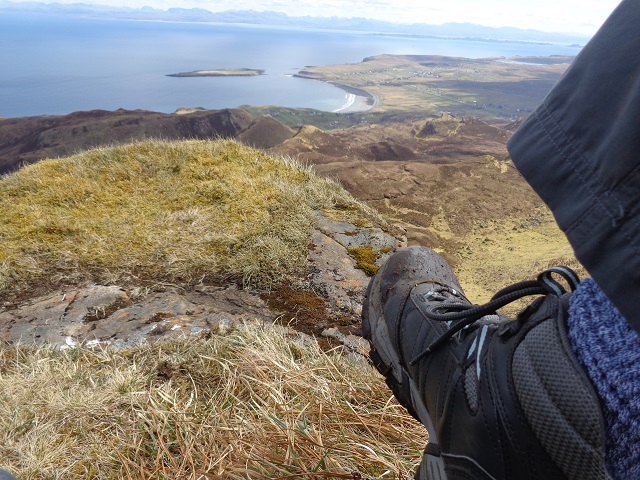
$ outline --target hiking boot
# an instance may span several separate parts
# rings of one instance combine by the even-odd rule
[[[455,276],[442,257],[425,247],[410,247],[396,253],[382,266],[369,285],[363,307],[363,336],[371,342],[371,358],[400,403],[427,428],[430,438],[415,478],[432,480],[597,479],[609,479],[605,466],[605,424],[596,392],[571,349],[567,339],[566,314],[569,295],[558,280],[562,276],[573,292],[580,279],[567,267],[555,267],[543,273],[535,280],[520,283],[502,290],[485,306],[472,305],[466,298]],[[497,309],[524,295],[542,295],[512,320],[496,313]]]

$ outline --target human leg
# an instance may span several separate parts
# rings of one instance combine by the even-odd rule
[[[1,468],[0,469],[0,480],[16,480],[16,478],[11,474],[5,470]]]
[[[606,464],[613,478],[622,480],[640,477],[640,335],[634,330],[602,291],[592,278],[583,281],[571,298],[568,322],[568,335],[571,346],[595,387],[602,404],[606,428]]]
[[[640,1],[624,0],[589,43],[583,48],[565,74],[533,114],[529,116],[508,142],[508,148],[515,166],[552,211],[560,227],[566,234],[578,259],[632,326],[640,333],[640,309],[637,305],[640,283],[640,58]]]

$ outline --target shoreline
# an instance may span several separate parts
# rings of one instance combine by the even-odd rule
[[[332,113],[344,114],[353,113],[364,113],[378,106],[379,100],[376,96],[363,89],[339,83],[308,76],[299,73],[291,76],[311,80],[322,81],[343,90],[347,93],[346,102],[340,107],[338,109],[332,110]]]
[[[366,90],[338,83],[331,82],[327,82],[347,92],[347,102],[341,107],[331,112],[336,113],[344,114],[351,113],[362,113],[370,110],[374,108],[379,104],[379,100],[377,97]]]
[[[335,113],[341,114],[358,113],[363,113],[372,109],[378,103],[372,103],[372,99],[368,97],[360,96],[355,95],[347,92],[347,100],[345,104],[341,107],[330,112]]]

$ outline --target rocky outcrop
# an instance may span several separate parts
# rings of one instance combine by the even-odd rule
[[[236,285],[216,286],[200,286],[187,290],[176,287],[170,287],[151,292],[144,291],[139,288],[102,285],[86,285],[79,287],[70,287],[16,304],[5,304],[0,309],[0,338],[6,341],[25,344],[49,344],[64,348],[101,345],[124,348],[168,338],[205,335],[209,332],[219,333],[248,324],[273,325],[284,313],[269,307],[268,297],[262,292],[240,288]],[[377,227],[356,225],[347,221],[333,219],[330,215],[316,212],[316,225],[310,237],[307,275],[305,284],[308,291],[323,299],[328,319],[325,324],[300,326],[306,331],[324,335],[344,343],[352,350],[362,351],[366,348],[352,333],[353,328],[341,331],[339,325],[358,326],[364,294],[369,278],[348,252],[355,248],[368,248],[377,255],[376,263],[380,264],[396,249],[404,245],[404,240]]]
[[[366,287],[370,277],[358,266],[358,260],[349,255],[349,251],[357,248],[369,248],[378,255],[376,264],[381,265],[391,253],[405,244],[405,238],[399,239],[379,228],[359,227],[349,222],[331,219],[317,212],[316,217],[316,226],[311,237],[311,248],[309,258],[311,283],[315,291],[319,291],[322,297],[327,299],[329,312],[333,317],[348,316],[354,323],[359,320]]]
[[[434,123],[428,120],[425,124],[416,135],[417,138],[424,138],[430,136],[435,135],[439,132],[438,131]]]
[[[145,295],[115,286],[89,285],[84,287],[61,290],[46,296],[32,299],[0,314],[0,331],[3,339],[11,342],[45,344],[67,347],[83,344],[88,346],[106,344],[121,348],[137,345],[158,339],[188,335],[198,335],[206,331],[225,329],[241,324],[272,321],[277,315],[268,310],[264,301],[254,292],[244,291],[232,286],[183,292],[173,288]]]

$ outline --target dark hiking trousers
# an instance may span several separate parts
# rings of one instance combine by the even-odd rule
[[[640,0],[625,0],[617,8],[592,40],[583,49],[565,74],[539,107],[509,140],[508,147],[515,165],[552,211],[560,227],[566,234],[578,258],[606,294],[635,329],[640,332],[640,309],[637,302],[640,297]]]

